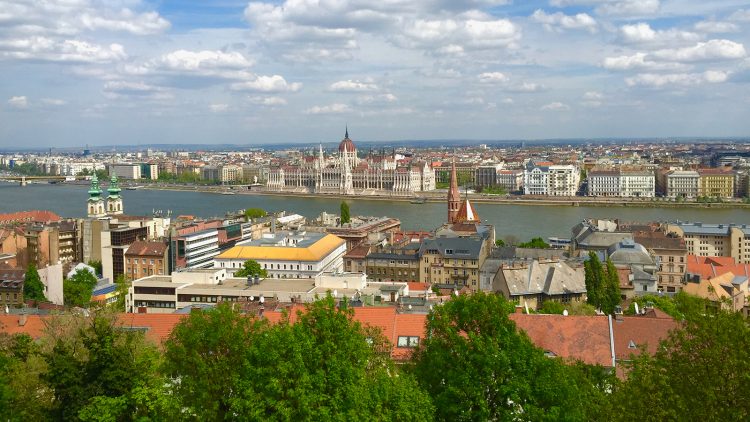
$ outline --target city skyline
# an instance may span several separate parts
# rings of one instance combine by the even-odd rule
[[[153,2],[130,0],[114,3],[83,0],[64,4],[0,1],[5,14],[0,19],[0,77],[9,82],[0,86],[0,148],[156,144],[249,144],[336,141],[345,122],[356,129],[354,140],[389,141],[408,139],[513,139],[747,136],[750,64],[745,47],[749,39],[750,2],[738,1],[715,2],[648,0],[457,1],[321,2],[304,1],[266,2],[229,1],[207,7],[199,2]]]

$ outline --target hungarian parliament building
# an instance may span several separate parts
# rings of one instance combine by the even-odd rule
[[[269,168],[267,190],[306,193],[322,193],[348,195],[389,194],[397,196],[411,196],[418,193],[435,189],[435,174],[429,163],[404,160],[397,160],[396,155],[370,154],[364,159],[359,158],[353,141],[349,138],[347,129],[344,139],[338,145],[338,153],[325,157],[321,145],[317,156],[311,155],[304,156],[299,163],[289,164]]]

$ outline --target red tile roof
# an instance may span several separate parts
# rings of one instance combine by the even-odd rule
[[[581,360],[587,364],[600,365],[607,367],[612,367],[608,318],[604,316],[571,316],[539,314],[520,314],[514,313],[509,316],[516,324],[519,329],[524,331],[535,345],[564,359]]]
[[[43,222],[41,223],[57,222],[61,220],[61,217],[52,211],[44,210],[32,210],[30,211],[23,211],[12,213],[0,214],[0,224],[22,222]]]
[[[679,327],[679,323],[671,318],[654,318],[631,316],[626,316],[613,319],[613,329],[615,353],[618,361],[630,360],[631,355],[639,355],[640,351],[639,347],[645,345],[648,352],[652,354],[656,352],[658,345],[660,341],[667,338],[669,332]]]
[[[164,256],[167,249],[167,244],[161,242],[134,241],[124,254],[126,255],[149,256]]]
[[[515,313],[509,316],[519,329],[525,332],[536,346],[564,359],[580,360],[589,364],[598,364],[608,367],[612,367],[612,360],[609,330],[609,318],[605,316],[571,316],[534,314],[530,315]],[[631,354],[639,353],[638,347],[645,344],[649,353],[654,353],[660,340],[665,339],[670,331],[679,327],[679,323],[661,314],[657,317],[631,316],[612,320],[615,355],[618,361],[629,360]],[[394,307],[364,307],[354,309],[354,320],[366,326],[379,328],[385,337],[393,346],[392,357],[397,360],[407,360],[414,349],[397,347],[399,336],[417,336],[424,340],[427,318],[425,314],[398,313]],[[161,345],[168,337],[174,327],[187,314],[119,314],[117,319],[120,326],[136,329],[144,329],[146,337]],[[10,334],[25,333],[35,338],[41,337],[47,327],[47,323],[53,316],[28,315],[23,326],[19,325],[20,315],[0,315],[0,331]],[[282,319],[282,311],[267,311],[262,316],[272,323],[279,323]],[[295,304],[288,308],[291,323],[297,320],[297,311],[305,309],[303,305]]]
[[[687,255],[687,273],[699,275],[701,279],[710,279],[731,272],[736,275],[750,277],[750,264],[736,264],[734,258],[730,257],[702,257],[694,255]]]

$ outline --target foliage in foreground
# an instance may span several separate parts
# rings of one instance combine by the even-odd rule
[[[703,307],[679,305],[685,325],[670,335],[654,356],[643,355],[633,359],[628,380],[620,383],[605,368],[546,357],[508,318],[513,306],[499,295],[462,295],[434,309],[428,318],[429,337],[422,340],[412,364],[398,367],[390,360],[390,346],[379,333],[356,322],[350,309],[339,308],[331,296],[307,306],[305,312],[286,316],[277,324],[243,315],[227,304],[189,315],[176,326],[162,350],[147,342],[142,332],[119,327],[114,315],[99,310],[91,317],[64,315],[54,320],[38,342],[24,335],[0,335],[0,416],[8,421],[81,420],[115,421],[148,420],[515,420],[521,421],[554,420],[749,420],[750,414],[750,329],[742,315],[716,310],[707,315]]]

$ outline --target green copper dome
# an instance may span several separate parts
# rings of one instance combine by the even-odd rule
[[[119,196],[121,189],[119,188],[117,175],[113,174],[110,179],[110,183],[108,189],[107,189],[109,197],[114,197],[112,198]]]
[[[91,184],[90,188],[88,192],[90,197],[89,199],[91,200],[95,200],[99,199],[100,195],[102,194],[102,192],[99,186],[99,182],[97,177],[95,173],[91,179]]]

